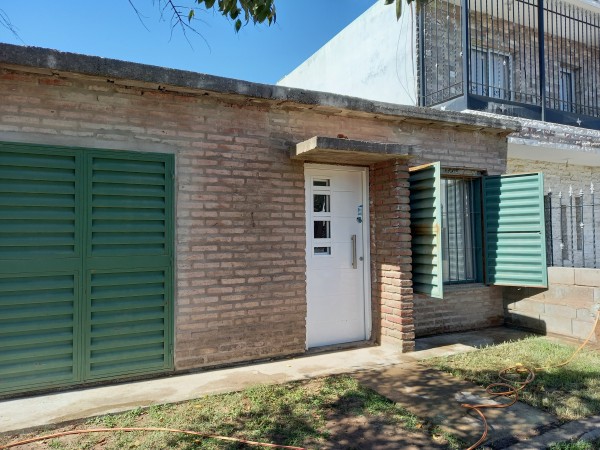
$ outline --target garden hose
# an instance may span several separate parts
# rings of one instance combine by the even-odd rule
[[[246,444],[254,446],[282,449],[299,450],[307,450],[301,447],[289,446],[258,442],[241,439],[202,433],[192,431],[166,428],[144,427],[128,427],[126,428],[108,428],[88,429],[74,430],[56,433],[54,434],[36,437],[11,443],[0,447],[1,450],[17,447],[31,443],[38,442],[70,435],[112,432],[132,432],[141,431],[164,432],[177,433],[190,435],[205,438],[215,439]]]
[[[504,369],[499,372],[499,378],[503,381],[498,383],[493,383],[487,386],[485,390],[488,395],[498,397],[505,397],[514,396],[510,402],[502,404],[473,404],[463,403],[461,406],[475,412],[481,418],[484,425],[484,432],[478,441],[474,444],[467,448],[467,450],[474,450],[486,440],[489,429],[487,419],[481,409],[490,408],[497,408],[495,409],[507,408],[515,404],[518,400],[519,392],[524,389],[527,385],[534,381],[537,372],[545,371],[549,369],[563,367],[570,363],[575,357],[589,342],[595,331],[600,319],[600,309],[599,309],[593,326],[588,336],[570,357],[565,361],[558,364],[536,368],[532,368],[519,364]],[[513,379],[516,376],[520,378],[524,378],[522,381]]]
[[[530,368],[520,364],[499,371],[499,377],[502,381],[488,385],[485,390],[488,395],[496,397],[505,397],[514,396],[510,402],[502,404],[474,404],[464,403],[460,405],[477,413],[484,423],[484,432],[478,441],[466,450],[474,450],[487,439],[489,428],[486,416],[481,410],[487,408],[494,408],[498,409],[507,408],[515,404],[518,400],[519,393],[529,384],[534,381],[536,372],[562,367],[570,363],[575,357],[589,342],[600,320],[600,309],[599,309],[592,329],[586,339],[568,359],[558,364],[554,365],[535,368]],[[185,430],[165,428],[143,427],[128,427],[126,428],[107,428],[72,430],[23,440],[0,446],[0,450],[8,449],[36,442],[44,441],[70,435],[113,432],[134,432],[138,431],[155,432],[165,432],[185,434],[200,437],[242,443],[259,447],[295,450],[307,450],[302,447],[289,446],[251,441],[243,439],[214,435]],[[524,374],[524,380],[514,380],[515,376],[522,378]]]

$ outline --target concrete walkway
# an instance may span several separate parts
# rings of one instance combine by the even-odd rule
[[[597,416],[567,423],[562,426],[534,438],[523,441],[509,447],[505,450],[541,450],[546,449],[552,444],[574,440],[585,440],[590,441],[600,438],[600,416]]]
[[[354,375],[360,382],[405,407],[414,414],[425,419],[457,437],[468,445],[472,445],[479,440],[484,430],[483,423],[477,415],[461,407],[461,403],[500,405],[507,400],[496,401],[486,394],[484,389],[473,384],[417,363],[413,363],[369,372],[362,372]],[[537,435],[538,428],[557,423],[556,417],[520,402],[506,409],[492,408],[482,410],[488,419],[489,431],[486,443],[494,443],[496,447],[502,448],[504,442],[514,442],[514,438],[525,438]]]
[[[5,433],[40,426],[59,423],[156,404],[184,401],[207,395],[239,390],[257,384],[280,383],[342,373],[352,373],[363,382],[381,393],[401,403],[414,413],[441,424],[467,441],[476,440],[481,433],[481,423],[466,413],[459,403],[485,396],[480,388],[418,364],[418,360],[472,350],[481,345],[497,343],[522,337],[523,332],[502,328],[474,332],[453,334],[417,340],[417,352],[403,355],[391,346],[380,346],[309,355],[293,359],[144,381],[97,387],[5,401],[0,401],[0,432]],[[497,438],[508,434],[525,436],[534,427],[554,421],[552,417],[520,404],[517,410],[500,418],[491,417],[492,437]]]

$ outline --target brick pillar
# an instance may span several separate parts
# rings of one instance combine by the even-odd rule
[[[382,343],[390,343],[398,346],[403,352],[414,351],[414,336],[411,245],[408,174],[408,166],[405,160],[392,160],[373,165],[370,170],[370,209],[371,231],[371,267],[373,316],[374,323],[373,328],[375,338]]]

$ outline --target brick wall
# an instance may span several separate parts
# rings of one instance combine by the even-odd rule
[[[375,337],[381,342],[400,343],[403,352],[414,350],[414,333],[412,293],[410,216],[408,182],[408,168],[405,159],[375,164],[370,171],[371,250],[371,273],[373,316],[379,336]]]
[[[600,306],[600,269],[587,269],[560,267],[549,267],[548,272],[549,284],[548,289],[524,288],[518,288],[510,287],[504,288],[504,305],[507,324],[522,328],[528,329],[545,334],[555,334],[577,339],[585,339],[591,332],[596,315]],[[592,342],[598,342],[600,337],[600,330],[596,330],[596,334],[591,337]]]
[[[176,306],[175,365],[181,370],[304,352],[306,304],[305,291],[305,220],[303,164],[290,161],[290,150],[295,144],[316,135],[335,136],[340,132],[353,139],[400,143],[412,146],[411,165],[440,160],[447,166],[477,168],[498,174],[504,171],[506,159],[506,139],[504,135],[439,126],[427,121],[415,121],[323,107],[255,99],[172,88],[120,81],[15,68],[0,68],[0,140],[95,148],[173,153],[176,161]],[[401,265],[398,281],[385,270],[381,240],[393,232],[379,229],[376,259],[385,291],[393,295],[384,301],[397,301],[398,296],[406,295],[404,305],[411,305],[407,274],[408,256],[404,247],[385,257]],[[401,165],[388,168],[373,168],[377,184],[377,170],[392,170],[397,189],[390,186],[386,194],[400,209],[395,216],[381,218],[398,224],[395,232],[405,240],[405,203],[408,197]],[[392,312],[380,310],[385,336],[407,339],[412,338],[409,313],[392,306]],[[386,203],[372,205],[380,211]],[[385,197],[376,193],[373,202]],[[399,316],[399,326],[392,325]]]
[[[502,294],[502,289],[498,287],[490,287],[480,284],[465,284],[463,285],[444,286],[444,299],[433,298],[419,294],[414,294],[414,318],[417,337],[449,332],[468,330],[502,325],[504,321]]]

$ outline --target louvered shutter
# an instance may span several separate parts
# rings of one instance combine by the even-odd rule
[[[81,212],[80,183],[77,177],[80,161],[76,152],[66,149],[42,150],[36,146],[0,143],[0,392],[22,389],[32,386],[49,386],[70,383],[78,378],[78,335],[77,322],[81,295],[80,286],[81,222],[77,219]]]
[[[88,150],[34,145],[0,143],[0,393],[72,385],[87,381],[112,378],[118,376],[161,372],[172,368],[173,250],[173,155]]]
[[[412,275],[414,292],[422,293],[439,298],[443,298],[442,254],[441,231],[442,216],[441,205],[441,173],[440,162],[432,164],[411,168],[409,177],[410,199],[410,209],[412,244]]]
[[[543,185],[543,173],[518,175],[490,176],[483,178],[484,222],[486,270],[486,281],[491,284],[499,285],[539,287],[547,287],[547,277]]]
[[[88,156],[88,226],[89,232],[87,244],[87,316],[89,323],[86,367],[90,378],[102,378],[115,374],[159,371],[171,367],[170,348],[172,297],[172,212],[173,202],[172,179],[172,157],[165,155],[144,155],[93,153]]]

